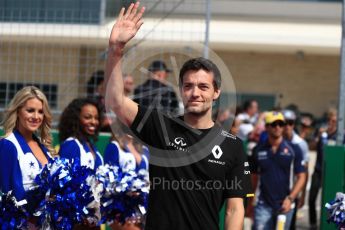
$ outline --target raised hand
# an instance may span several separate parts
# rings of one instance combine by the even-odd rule
[[[122,8],[120,12],[117,20],[112,29],[111,34],[109,40],[109,46],[117,45],[122,44],[120,45],[125,45],[129,40],[133,38],[143,23],[142,16],[145,10],[145,7],[142,7],[142,8],[138,10],[140,3],[136,1],[135,5],[133,2],[130,6],[125,13],[125,8]]]

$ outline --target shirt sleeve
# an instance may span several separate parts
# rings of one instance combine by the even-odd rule
[[[139,92],[138,88],[135,88],[134,91],[133,95],[134,95],[133,101],[137,103],[139,103],[139,101],[138,96]]]
[[[143,146],[142,149],[143,149],[142,153],[145,157],[146,156],[147,159],[149,159],[149,149],[145,146]]]
[[[138,106],[138,112],[130,128],[136,137],[137,137],[147,145],[155,146],[158,142],[159,138],[163,135],[162,132],[162,128],[160,122],[164,115],[159,113],[156,109],[148,109],[141,106]]]
[[[260,171],[258,169],[257,154],[258,150],[258,146],[255,146],[253,150],[253,154],[249,157],[249,161],[250,169],[251,173],[256,174]]]
[[[23,186],[22,175],[18,159],[18,155],[17,150],[13,143],[3,138],[0,142],[0,190],[5,193],[6,193],[12,190],[14,195],[18,201],[25,199],[25,191]]]
[[[60,158],[65,158],[70,160],[74,159],[74,160],[79,162],[80,164],[80,149],[78,145],[74,140],[69,140],[71,141],[65,141],[60,145],[59,154]]]
[[[95,165],[94,169],[95,171],[97,170],[99,166],[104,165],[104,160],[102,156],[99,151],[95,148],[94,147],[95,151]]]
[[[242,197],[240,198],[251,197],[254,195],[252,191],[251,181],[250,174],[250,169],[249,164],[247,160],[247,156],[244,151],[242,142],[238,138],[235,145],[235,158],[233,167],[229,168],[230,169],[227,175],[225,197],[227,198]]]
[[[104,157],[104,163],[107,164],[112,165],[119,166],[119,150],[117,146],[113,143],[109,143],[106,148],[105,150]]]
[[[305,163],[303,159],[303,154],[301,149],[298,145],[292,144],[293,149],[295,154],[294,161],[294,173],[296,174],[305,172]]]
[[[179,104],[176,94],[173,88],[172,88],[170,92],[171,96],[170,95],[171,99],[171,104],[170,106],[171,112],[175,112],[178,108]]]
[[[303,159],[305,162],[309,162],[309,148],[307,143],[305,143],[307,142],[303,140],[299,145],[302,151],[303,155]]]
[[[136,167],[136,171],[138,171],[142,169],[143,169],[147,170],[147,166],[146,162],[144,158],[144,157],[143,155],[141,161]]]
[[[145,146],[143,146],[142,151],[141,160],[139,164],[137,164],[136,169],[136,171],[138,171],[142,169],[148,170],[149,166],[148,162],[149,156],[149,151],[147,147]]]

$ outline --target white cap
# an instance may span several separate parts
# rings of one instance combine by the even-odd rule
[[[294,111],[290,110],[285,110],[282,112],[285,119],[286,120],[296,120],[296,115]]]
[[[252,124],[242,123],[241,125],[240,123],[238,134],[237,133],[238,137],[242,140],[244,140],[248,139],[248,134],[252,132],[254,130],[254,126]]]

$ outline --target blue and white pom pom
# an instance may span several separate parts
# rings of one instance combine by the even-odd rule
[[[12,194],[12,190],[6,194],[1,194],[0,199],[0,223],[1,229],[22,229],[26,228],[27,224],[27,220],[29,216],[28,212],[26,211],[25,206],[28,202],[26,200],[18,201],[16,199]]]
[[[93,170],[85,166],[80,166],[79,161],[75,161],[71,162],[66,159],[60,159],[56,158],[49,161],[40,174],[36,177],[35,181],[39,188],[39,192],[45,194],[45,199],[41,202],[35,215],[40,217],[40,225],[45,228],[56,229],[72,229],[75,224],[81,224],[87,221],[90,222],[99,222],[95,215],[95,209],[89,207],[94,200],[89,182],[93,175]]]
[[[326,206],[329,215],[328,222],[328,223],[332,222],[335,223],[338,228],[338,229],[345,228],[345,194],[343,193],[338,192],[336,195],[336,199],[328,203],[326,203],[325,208]]]
[[[102,215],[101,224],[106,222],[109,224],[115,221],[124,225],[125,222],[140,223],[146,213],[147,207],[147,201],[149,190],[149,180],[148,173],[145,169],[138,172],[124,168],[120,168],[116,166],[105,165],[99,167],[96,173],[96,182],[93,190],[98,192],[94,195],[95,199],[99,199],[101,204],[101,217]]]

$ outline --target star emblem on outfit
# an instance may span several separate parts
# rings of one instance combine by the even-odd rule
[[[30,168],[34,168],[34,164],[35,166],[34,162],[31,161],[29,164],[30,166]]]
[[[92,160],[90,159],[88,162],[89,166],[90,165],[92,164]]]

